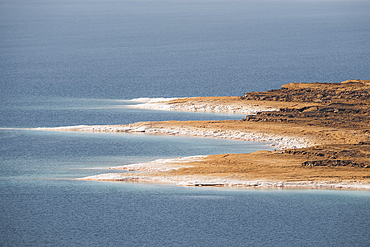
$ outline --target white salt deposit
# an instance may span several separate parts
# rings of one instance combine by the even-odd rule
[[[199,161],[205,157],[207,156],[190,156],[188,157],[182,157],[170,159],[160,159],[149,162],[144,163],[140,163],[122,166],[112,167],[108,168],[111,169],[119,169],[131,171],[164,171],[175,170],[180,168],[187,167],[186,163],[197,161]]]
[[[231,113],[251,115],[255,114],[262,111],[275,111],[280,109],[268,106],[252,105],[254,104],[240,106],[236,104],[213,104],[209,102],[202,102],[194,100],[194,101],[190,100],[187,102],[180,103],[168,102],[177,98],[141,98],[137,99],[133,99],[132,101],[143,102],[143,104],[132,105],[128,107],[144,109],[175,111],[203,112],[226,113]]]
[[[347,189],[370,190],[370,184],[360,183],[352,183],[348,182],[334,183],[329,181],[317,182],[310,181],[290,182],[276,182],[256,180],[252,181],[244,181],[236,179],[220,178],[213,179],[205,176],[169,176],[151,175],[144,173],[108,173],[99,175],[80,178],[82,180],[111,181],[126,181],[149,182],[169,183],[181,186],[217,186],[221,187],[268,188],[281,188],[316,189]],[[166,163],[170,164],[174,159],[169,159],[167,160],[160,160],[148,163],[146,164]],[[187,161],[195,161],[194,157],[189,157],[185,158],[181,158],[186,164],[186,159],[190,159]],[[138,166],[139,170],[142,165],[143,164],[133,164],[132,167]],[[153,171],[162,171],[153,169]]]
[[[75,131],[117,132],[125,132],[129,133],[140,132],[150,134],[158,134],[177,135],[190,136],[209,137],[229,139],[248,141],[259,141],[268,142],[280,149],[295,148],[302,148],[316,145],[309,138],[284,136],[270,133],[266,133],[254,131],[227,130],[211,129],[206,129],[208,130],[186,127],[162,127],[158,128],[154,127],[150,127],[146,124],[136,124],[134,125],[124,125],[120,126],[112,125],[97,125],[89,126],[85,125],[48,128],[36,128],[40,130]]]
[[[153,103],[160,102],[164,102],[179,99],[177,98],[134,98],[136,99],[132,99],[129,101],[138,102]]]

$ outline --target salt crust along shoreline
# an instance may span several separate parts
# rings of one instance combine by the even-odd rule
[[[144,123],[139,123],[119,126],[117,125],[87,125],[71,126],[48,128],[36,128],[36,130],[68,131],[79,131],[102,132],[118,132],[135,133],[158,134],[174,135],[191,136],[208,137],[228,139],[248,141],[270,142],[274,146],[279,149],[285,149],[302,148],[316,145],[316,143],[309,138],[285,136],[255,131],[225,130],[213,129],[201,130],[194,128],[183,126],[185,127],[162,127],[158,128],[154,127],[150,127],[150,123]]]
[[[207,156],[199,155],[197,156],[181,157],[177,158],[167,159],[160,159],[149,162],[132,164],[123,166],[111,167],[108,169],[115,169],[131,171],[146,171],[150,172],[157,171],[163,172],[161,171],[168,171],[181,168],[188,167],[186,164],[190,162],[200,161],[201,160]]]
[[[122,182],[132,182],[155,183],[171,184],[179,186],[212,187],[227,187],[231,188],[235,187],[240,188],[270,188],[293,189],[333,189],[356,190],[370,190],[370,184],[354,183],[343,183],[321,182],[304,181],[298,182],[285,182],[253,181],[248,181],[225,179],[188,178],[180,176],[148,176],[135,174],[125,175],[122,173],[109,173],[82,178],[78,178],[78,180],[103,181]]]
[[[356,183],[337,183],[321,181],[321,182],[308,181],[292,182],[274,182],[257,180],[253,181],[244,181],[236,179],[222,178],[212,178],[204,176],[174,176],[168,175],[162,176],[157,173],[151,174],[148,172],[166,172],[177,169],[187,167],[186,163],[197,161],[199,161],[206,156],[190,156],[188,157],[184,157],[172,159],[161,159],[146,163],[141,163],[124,166],[112,167],[108,169],[114,169],[130,171],[134,171],[137,173],[110,173],[80,178],[77,180],[108,181],[156,183],[162,183],[173,184],[179,186],[189,186],[226,187],[249,188],[259,188],[312,189],[338,189],[361,190],[370,190],[370,184]]]
[[[215,104],[209,101],[189,100],[185,102],[178,102],[175,100],[189,99],[191,98],[139,98],[137,99],[133,99],[130,101],[143,103],[135,105],[130,105],[127,107],[142,109],[162,110],[171,111],[177,111],[200,112],[227,113],[243,114],[250,115],[255,114],[262,111],[275,111],[280,109],[272,106],[267,106],[251,104],[244,105],[236,104]]]

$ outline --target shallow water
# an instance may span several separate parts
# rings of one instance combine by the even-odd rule
[[[197,155],[228,153],[240,153],[251,152],[263,149],[269,150],[273,148],[266,143],[248,142],[211,138],[193,137],[182,137],[138,134],[114,133],[73,132],[2,129],[0,135],[2,156],[1,177],[7,181],[11,178],[20,179],[75,178],[98,174],[102,172],[109,172],[108,168],[111,167],[150,161],[161,158],[170,158]]]
[[[366,191],[292,190],[253,190],[192,188],[150,184],[79,181],[74,178],[109,172],[108,167],[167,158],[206,154],[250,152],[263,149],[273,149],[265,144],[215,139],[116,133],[91,133],[34,131],[26,128],[65,126],[87,124],[126,124],[140,121],[175,120],[207,120],[242,119],[242,115],[153,111],[127,108],[133,103],[130,99],[144,97],[168,97],[241,95],[245,92],[279,88],[283,84],[296,81],[315,82],[337,82],[349,79],[369,79],[370,50],[368,45],[370,38],[369,1],[332,1],[328,0],[300,1],[207,0],[203,1],[181,0],[104,1],[68,0],[0,0],[0,128],[0,246],[94,245],[155,246],[351,246],[367,246],[370,241],[368,233],[370,193]]]

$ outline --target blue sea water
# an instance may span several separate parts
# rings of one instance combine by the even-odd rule
[[[150,184],[79,181],[73,178],[109,172],[108,167],[168,158],[219,153],[240,153],[273,148],[263,143],[245,142],[215,139],[117,133],[92,133],[35,131],[28,128],[94,124],[125,124],[141,121],[242,119],[241,115],[154,111],[127,108],[133,103],[130,99],[142,97],[171,97],[241,95],[245,92],[275,89],[288,82],[338,82],[349,79],[369,79],[370,49],[370,2],[353,0],[315,0],[311,1],[275,0],[135,0],[0,0],[0,246],[7,246],[234,246],[368,246],[370,242],[368,233],[370,193],[366,191],[296,190],[254,190],[192,188]]]

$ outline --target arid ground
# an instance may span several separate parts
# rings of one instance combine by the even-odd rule
[[[177,110],[186,109],[197,110],[226,108],[234,110],[243,107],[252,107],[263,110],[253,115],[247,115],[244,119],[224,121],[184,121],[144,122],[123,126],[106,126],[102,128],[90,128],[89,131],[120,131],[133,132],[137,131],[155,134],[178,134],[199,135],[239,139],[268,140],[265,136],[270,137],[278,144],[276,151],[262,151],[246,154],[232,154],[212,155],[183,164],[173,164],[173,169],[160,169],[157,163],[150,171],[136,174],[118,173],[109,177],[100,176],[84,178],[98,180],[123,180],[167,182],[189,185],[230,186],[234,185],[255,186],[280,186],[281,184],[300,185],[308,187],[319,187],[323,184],[330,188],[342,188],[344,184],[355,184],[351,188],[370,188],[370,81],[360,80],[349,80],[341,83],[292,83],[283,85],[281,89],[262,92],[251,92],[239,97],[204,97],[177,99],[164,103]],[[137,165],[136,168],[121,167],[121,169],[139,170],[146,170]],[[240,138],[241,134],[248,133],[247,137]],[[80,127],[68,130],[81,130]],[[170,163],[165,166],[171,167]]]

